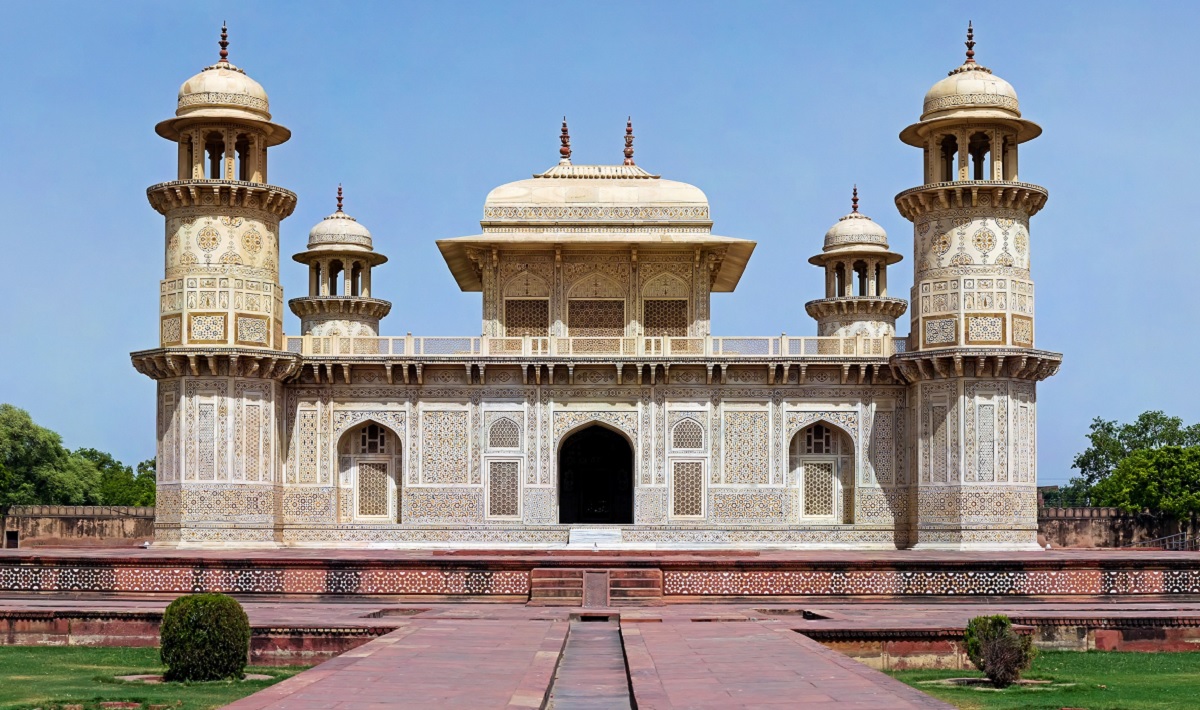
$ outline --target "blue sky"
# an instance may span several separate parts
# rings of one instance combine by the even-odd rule
[[[230,22],[231,59],[267,88],[275,120],[291,128],[294,138],[271,154],[271,182],[299,193],[299,207],[283,225],[285,299],[304,293],[306,273],[288,257],[301,249],[309,227],[333,209],[336,184],[345,184],[347,210],[374,231],[377,248],[392,259],[373,276],[375,294],[396,304],[382,327],[387,334],[477,334],[480,296],[460,293],[434,246],[434,239],[476,233],[486,192],[555,163],[559,120],[569,116],[576,163],[619,162],[625,116],[634,116],[638,165],[707,191],[717,233],[759,241],[737,292],[713,297],[715,334],[815,334],[803,302],[822,296],[822,274],[806,263],[831,223],[848,210],[850,184],[858,182],[864,212],[883,225],[905,259],[888,274],[891,293],[906,296],[912,279],[911,226],[895,211],[892,196],[921,182],[921,154],[898,141],[897,132],[918,118],[924,91],[962,61],[965,22],[975,20],[978,61],[1016,86],[1025,116],[1045,127],[1043,137],[1022,147],[1021,178],[1048,187],[1051,199],[1031,227],[1039,347],[1066,353],[1062,373],[1039,386],[1040,481],[1064,482],[1092,417],[1130,419],[1145,409],[1162,409],[1196,422],[1200,413],[1187,355],[1198,348],[1195,227],[1179,215],[1197,214],[1195,131],[1199,81],[1189,47],[1200,28],[1200,3],[1026,2],[985,3],[609,2],[401,3],[15,3],[5,6],[9,93],[0,108],[0,206],[8,224],[3,238],[6,296],[0,303],[0,399],[30,410],[37,421],[62,433],[67,445],[104,448],[130,463],[153,455],[153,384],[130,367],[128,352],[156,345],[157,292],[163,266],[163,219],[145,202],[145,187],[175,177],[175,147],[153,134],[154,123],[172,115],[178,84],[216,59],[218,26]]]

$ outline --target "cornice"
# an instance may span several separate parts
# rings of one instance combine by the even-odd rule
[[[323,297],[301,297],[289,300],[289,308],[299,317],[318,315],[342,315],[364,317],[378,319],[385,317],[390,311],[392,306],[391,302],[383,300],[363,297],[349,296],[327,296]]]
[[[915,382],[966,377],[987,378],[1004,378],[1034,381],[1041,381],[1056,374],[1060,368],[1063,357],[1060,353],[1024,348],[1002,348],[958,347],[900,353],[892,356],[890,362],[893,372],[898,379],[911,383]]]
[[[187,376],[225,376],[267,379],[281,381],[295,375],[300,369],[301,356],[284,351],[215,347],[209,348],[193,347],[160,348],[130,353],[134,368],[139,372],[155,380]]]
[[[297,197],[293,192],[277,186],[243,181],[196,179],[174,181],[157,184],[147,188],[147,197],[154,209],[165,216],[175,209],[194,207],[231,207],[262,210],[282,219],[290,215],[296,207]]]
[[[859,315],[881,316],[894,319],[906,312],[909,303],[904,299],[888,297],[837,297],[810,301],[805,304],[806,312],[813,318],[820,319],[834,316]]]
[[[961,180],[927,184],[901,192],[895,198],[896,207],[907,220],[914,221],[924,215],[942,210],[993,207],[1020,210],[1031,216],[1040,211],[1048,198],[1048,191],[1043,187],[1029,183],[983,180]]]

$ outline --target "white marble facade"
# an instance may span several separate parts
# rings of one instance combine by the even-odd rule
[[[814,263],[826,268],[826,297],[808,303],[817,337],[712,337],[710,294],[733,291],[756,244],[713,234],[707,198],[694,186],[661,178],[634,164],[632,126],[627,126],[623,165],[574,165],[564,121],[559,163],[541,174],[494,189],[485,202],[481,233],[437,242],[460,289],[482,293],[482,335],[457,338],[387,337],[389,304],[372,296],[371,267],[384,262],[369,231],[339,207],[310,232],[307,249],[294,257],[309,268],[309,293],[288,303],[302,321],[299,335],[284,335],[279,278],[280,222],[294,210],[296,195],[267,183],[267,148],[288,140],[288,130],[270,120],[265,90],[223,58],[182,86],[176,115],[156,130],[179,145],[179,179],[147,190],[167,224],[159,348],[133,353],[135,367],[158,381],[158,544],[191,547],[350,546],[549,547],[566,545],[573,526],[618,528],[622,545],[640,547],[805,547],[1027,549],[1036,542],[1036,382],[1056,372],[1062,356],[1034,348],[1029,219],[1045,203],[1045,189],[1016,180],[1016,145],[1041,131],[1020,116],[1012,88],[969,59],[932,90],[923,115],[901,138],[926,151],[926,183],[896,197],[901,213],[915,223],[911,337],[895,337],[895,322],[909,303],[887,295],[887,269],[900,260],[881,228],[855,208],[832,227]]]

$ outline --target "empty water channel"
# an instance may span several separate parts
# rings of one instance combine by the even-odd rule
[[[602,615],[576,614],[571,616],[567,638],[553,678],[546,707],[554,710],[627,709],[632,707],[630,681],[621,637],[619,615]]]

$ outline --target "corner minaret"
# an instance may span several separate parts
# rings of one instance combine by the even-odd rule
[[[276,546],[275,515],[282,476],[281,438],[278,427],[284,380],[299,368],[299,355],[285,352],[279,264],[280,222],[295,210],[296,195],[267,183],[268,149],[289,140],[289,130],[271,120],[266,91],[229,60],[227,29],[222,26],[219,61],[184,82],[179,91],[175,116],[156,125],[156,133],[177,145],[177,179],[147,188],[149,203],[165,217],[165,273],[159,289],[159,348],[131,354],[135,368],[158,382],[156,546]]]
[[[312,228],[309,234],[306,251],[294,255],[294,260],[309,266],[309,295],[289,301],[290,308],[301,320],[301,333],[307,336],[376,336],[379,332],[379,321],[390,311],[391,303],[371,297],[371,269],[387,261],[387,257],[374,251],[371,232],[343,210],[343,191],[339,184],[337,195],[337,210]]]
[[[222,26],[220,60],[184,82],[179,91],[176,116],[156,125],[157,134],[178,144],[178,179],[150,187],[146,192],[153,207],[166,217],[166,274],[161,286],[160,343],[163,347],[197,345],[282,350],[282,294],[279,282],[279,223],[295,209],[296,197],[292,192],[267,184],[267,150],[290,139],[290,131],[271,121],[265,89],[228,60],[227,30]]]
[[[973,28],[968,27],[966,61],[927,91],[920,120],[902,131],[899,139],[924,151],[924,184],[900,193],[895,200],[901,214],[914,223],[914,275],[909,352],[893,356],[893,366],[910,384],[909,406],[914,407],[919,447],[914,451],[916,548],[1013,549],[1036,547],[1036,382],[1057,372],[1062,355],[1034,349],[1034,288],[1030,272],[1030,219],[1047,203],[1046,189],[1018,180],[1018,145],[1039,136],[1042,128],[1022,117],[1014,87],[975,61]]]
[[[902,299],[887,297],[887,267],[903,259],[900,254],[890,251],[885,230],[858,210],[858,191],[855,185],[852,200],[852,211],[839,219],[825,234],[823,252],[810,258],[809,262],[825,270],[825,298],[805,303],[807,313],[818,321],[818,336],[888,338],[895,336],[895,320],[906,311],[907,303]]]

